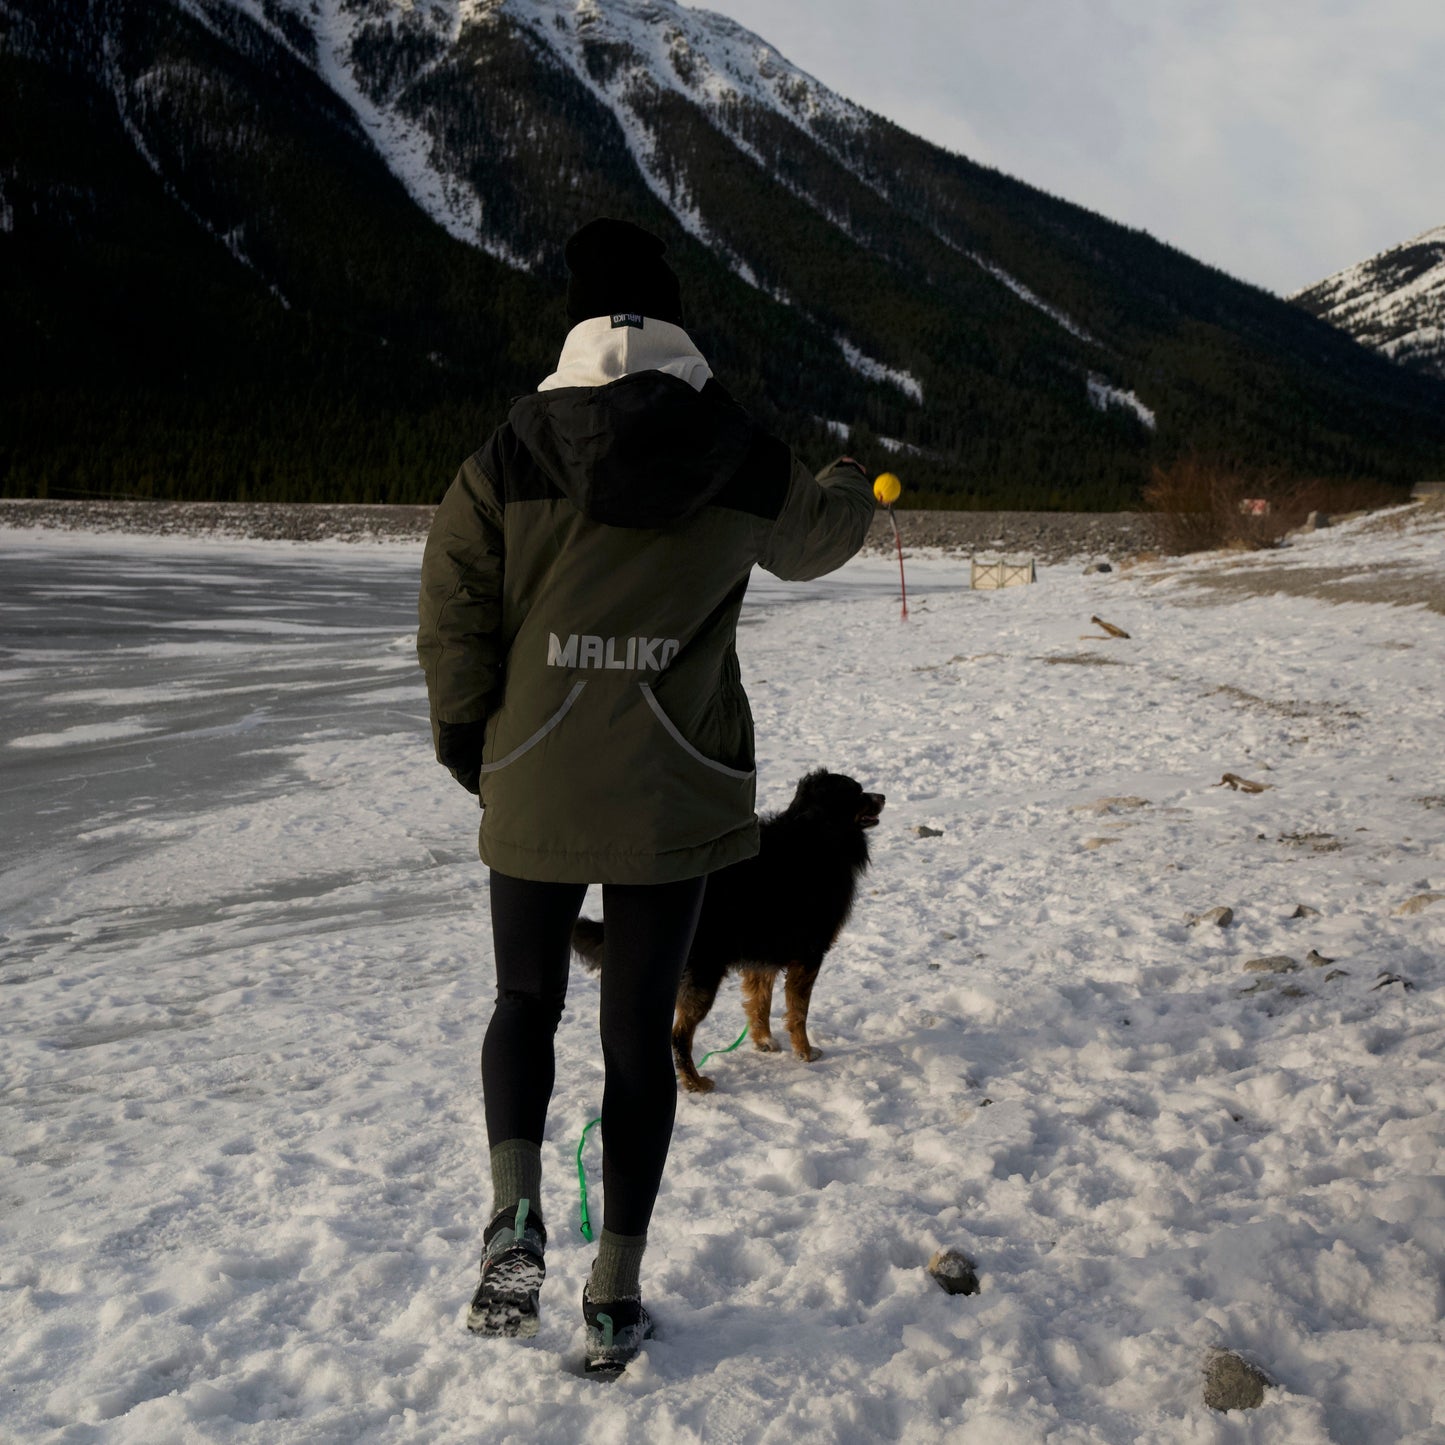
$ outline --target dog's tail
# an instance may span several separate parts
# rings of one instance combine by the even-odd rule
[[[575,923],[571,937],[572,948],[585,967],[594,972],[601,969],[604,959],[604,926],[601,921],[582,917]]]

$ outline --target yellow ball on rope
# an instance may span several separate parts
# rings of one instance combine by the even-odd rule
[[[901,493],[901,483],[898,477],[889,471],[878,475],[873,485],[874,496],[880,503],[890,506],[897,501]]]

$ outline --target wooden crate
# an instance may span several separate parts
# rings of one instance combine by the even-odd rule
[[[1035,560],[1031,557],[985,557],[971,560],[971,589],[976,590],[996,590],[1015,586],[1033,584],[1036,580]]]

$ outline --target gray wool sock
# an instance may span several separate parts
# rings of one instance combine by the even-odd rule
[[[514,1207],[524,1198],[530,1202],[532,1212],[540,1218],[541,1153],[539,1144],[523,1139],[506,1140],[489,1151],[493,1193],[492,1216]]]
[[[598,1254],[594,1262],[589,1283],[589,1295],[593,1301],[608,1302],[640,1296],[640,1269],[648,1235],[625,1236],[611,1232],[604,1227],[599,1238]]]

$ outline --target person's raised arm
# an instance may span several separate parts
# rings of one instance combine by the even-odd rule
[[[862,547],[874,515],[875,498],[863,465],[844,456],[831,464],[815,477],[795,459],[788,492],[759,564],[783,580],[808,580],[830,573],[849,559]]]

